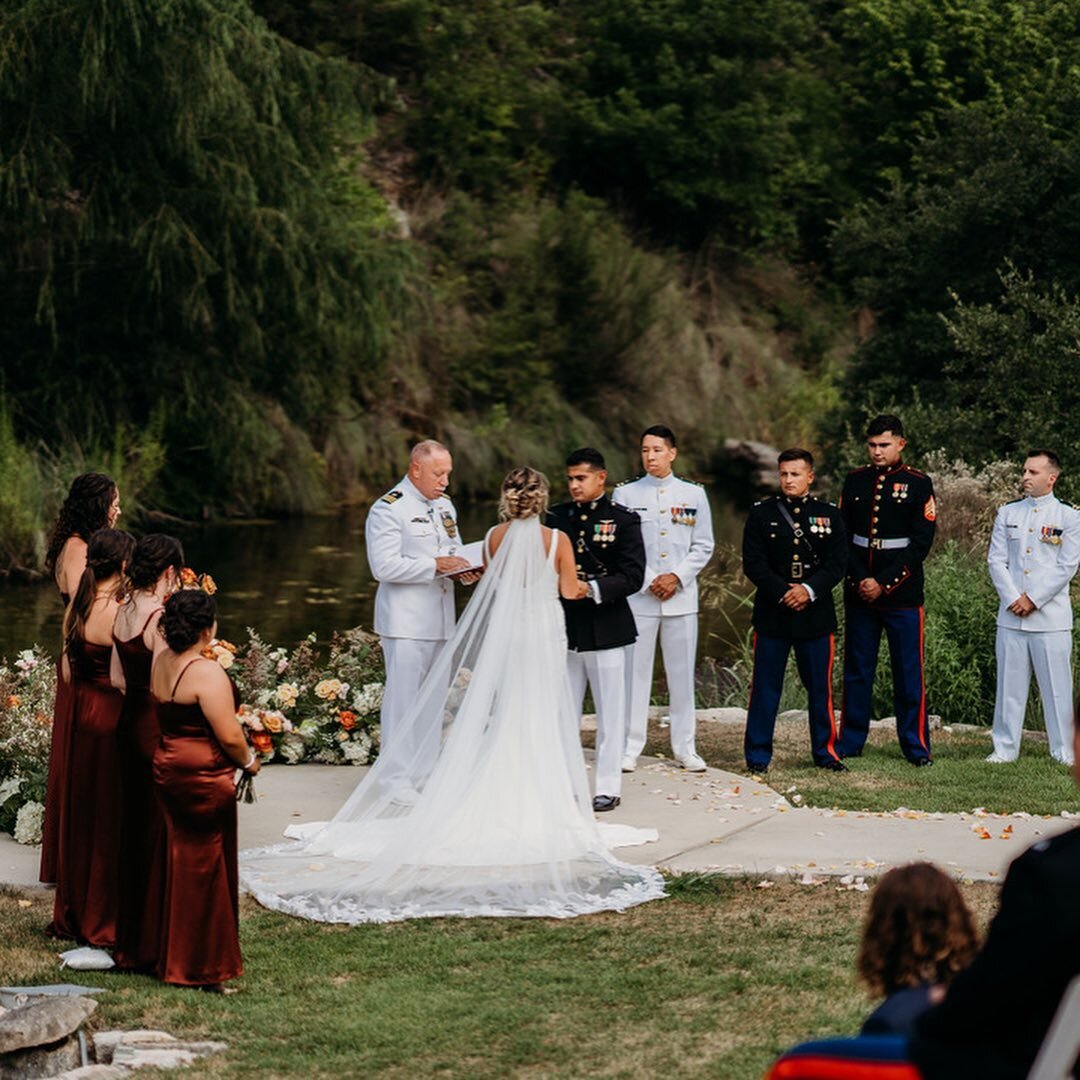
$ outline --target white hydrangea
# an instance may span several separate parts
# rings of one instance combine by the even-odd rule
[[[13,835],[17,843],[29,845],[35,845],[41,843],[44,815],[44,806],[39,802],[27,802],[18,810]]]
[[[369,763],[372,747],[372,741],[366,733],[360,733],[343,745],[342,749],[345,759],[353,765],[363,765]]]
[[[363,686],[353,699],[353,710],[362,716],[369,715],[378,711],[381,706],[383,695],[383,683],[370,683]]]
[[[278,747],[278,753],[287,764],[296,764],[303,760],[305,753],[305,743],[303,738],[295,733],[290,733],[284,737]]]

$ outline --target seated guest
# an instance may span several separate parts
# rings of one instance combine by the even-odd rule
[[[184,589],[167,600],[159,623],[167,646],[154,657],[149,688],[157,701],[161,740],[154,756],[153,775],[166,822],[166,880],[161,915],[161,933],[156,972],[164,982],[225,993],[224,982],[243,974],[238,935],[237,819],[235,775],[238,768],[255,775],[261,763],[249,747],[235,714],[240,700],[232,683],[220,664],[201,655],[216,634],[216,610],[213,598],[199,589]]]
[[[858,973],[873,995],[886,998],[865,1021],[861,1034],[910,1034],[916,1017],[944,997],[945,989],[957,973],[969,965],[977,950],[978,940],[973,918],[955,882],[931,863],[921,862],[894,868],[881,877],[873,892],[857,960]]]
[[[103,947],[114,945],[118,903],[120,799],[120,777],[117,732],[124,697],[109,682],[113,627],[120,604],[124,568],[134,545],[132,536],[107,527],[92,534],[87,550],[87,564],[65,616],[62,676],[70,681],[71,707],[70,751],[64,780],[65,808],[60,815],[52,934]]]
[[[1011,863],[1002,889],[999,908],[990,926],[983,949],[950,986],[943,1002],[918,1018],[908,1053],[926,1080],[953,1080],[957,1077],[978,1077],[982,1080],[1020,1080],[1028,1074],[1068,983],[1080,973],[1080,827],[1036,843]],[[1080,783],[1080,730],[1074,710],[1073,774]]]

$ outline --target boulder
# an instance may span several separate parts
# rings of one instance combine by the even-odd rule
[[[19,1050],[56,1043],[75,1032],[97,1008],[97,1002],[90,998],[77,996],[50,998],[7,1011],[0,1019],[0,1055],[6,1055]]]

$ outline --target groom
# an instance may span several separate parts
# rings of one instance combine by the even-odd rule
[[[573,451],[566,460],[568,486],[572,501],[551,508],[548,524],[568,534],[575,553],[578,577],[589,584],[590,597],[579,600],[562,600],[568,639],[568,669],[572,696],[580,717],[587,682],[591,688],[597,715],[594,811],[608,811],[619,805],[621,793],[621,760],[626,735],[629,704],[627,690],[629,657],[638,632],[627,599],[641,588],[646,567],[639,515],[610,502],[605,492],[607,474],[602,453],[589,447]]]

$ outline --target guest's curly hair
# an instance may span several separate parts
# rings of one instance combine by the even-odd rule
[[[501,520],[526,519],[544,514],[548,506],[549,492],[549,484],[545,474],[526,466],[511,470],[502,483],[499,511]]]
[[[71,536],[76,535],[88,542],[94,533],[108,525],[109,510],[117,491],[116,483],[108,476],[98,473],[84,473],[73,480],[66,498],[59,511],[57,520],[49,541],[45,562],[46,569],[51,573],[64,544]]]
[[[955,881],[929,862],[918,862],[892,869],[882,876],[873,893],[856,963],[859,976],[865,982],[873,996],[886,996],[900,989],[925,984],[947,984],[973,960],[978,948],[978,937],[973,918]]]
[[[177,653],[184,652],[198,641],[203,631],[213,626],[216,619],[216,604],[212,596],[200,589],[182,589],[167,598],[159,624],[159,630],[171,650]]]

